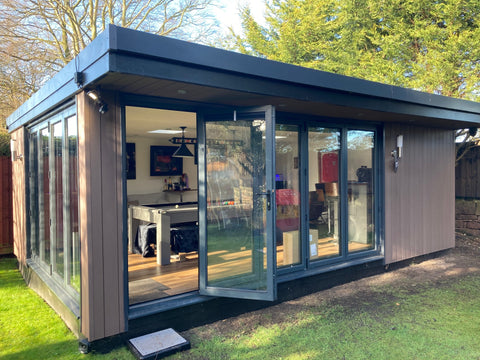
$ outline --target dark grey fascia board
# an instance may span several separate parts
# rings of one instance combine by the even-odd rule
[[[480,114],[480,103],[426,93],[414,90],[326,72],[302,67],[233,52],[202,45],[141,32],[129,29],[112,26],[116,31],[116,51],[129,52],[155,58],[161,58],[167,61],[179,62],[225,71],[239,73],[249,76],[255,76],[331,90],[347,93],[355,93],[363,95],[392,100],[412,103],[458,111]]]
[[[127,72],[120,62],[115,60],[116,55],[124,54],[134,59],[146,59],[159,64],[176,64],[186,68],[206,70],[220,74],[228,74],[266,81],[314,88],[323,92],[352,95],[359,98],[367,99],[371,102],[379,99],[393,103],[402,103],[421,107],[429,113],[444,109],[451,113],[461,114],[460,118],[467,118],[469,122],[480,123],[477,118],[480,113],[480,103],[445,97],[349,77],[277,62],[169,38],[111,25],[95,39],[71,62],[49,81],[25,103],[14,112],[7,120],[9,132],[37,118],[73,96],[81,90],[75,83],[73,77],[76,71],[84,72],[84,88],[110,73],[128,73],[143,76],[153,75],[140,66],[130,66]],[[456,121],[457,116],[450,119]]]
[[[121,52],[111,53],[111,69],[118,73],[126,75],[137,75],[141,72],[143,76],[154,78],[232,90],[246,93],[251,92],[272,97],[287,98],[318,103],[338,105],[357,111],[368,110],[385,113],[386,119],[391,113],[402,115],[406,120],[409,116],[414,117],[431,118],[431,122],[434,127],[436,118],[457,123],[459,128],[463,127],[476,126],[480,124],[480,114],[451,109],[428,106],[414,102],[404,102],[386,98],[380,98],[352,92],[347,93],[319,87],[307,86],[301,84],[275,80],[262,77],[248,76],[237,73],[224,71],[178,62],[160,61],[152,57],[141,57],[133,53]]]
[[[104,31],[81,52],[75,59],[70,62],[56,74],[52,78],[7,118],[7,126],[10,132],[30,122],[30,121],[43,115],[54,108],[59,104],[73,97],[77,93],[90,84],[108,73],[109,65],[109,59],[110,41],[114,40],[115,28],[109,28],[108,31]],[[74,73],[78,71],[83,73],[84,80],[82,88],[74,82]]]

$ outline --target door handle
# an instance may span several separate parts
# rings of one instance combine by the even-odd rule
[[[271,198],[273,191],[274,190],[267,190],[266,192],[262,193],[258,193],[255,195],[260,196],[265,196],[267,200],[267,210],[270,211],[271,209]]]

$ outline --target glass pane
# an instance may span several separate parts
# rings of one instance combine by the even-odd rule
[[[375,243],[374,238],[373,176],[374,132],[370,131],[350,130],[347,137],[348,145],[348,252],[355,252],[374,248]]]
[[[309,200],[309,240],[310,260],[315,260],[338,256],[340,255],[340,221],[339,208],[340,204],[339,181],[339,172],[340,136],[341,134],[339,130],[319,127],[310,127],[308,133],[308,161],[309,173],[308,178]]]
[[[63,191],[62,156],[62,122],[57,122],[53,127],[54,155],[54,178],[55,204],[54,202],[55,210],[55,241],[55,271],[62,276],[64,275],[64,250],[63,227]]]
[[[49,175],[49,128],[45,128],[40,131],[40,144],[41,148],[39,164],[39,214],[40,258],[48,264],[50,264],[50,200]]]
[[[32,255],[39,256],[39,244],[38,201],[39,200],[38,196],[38,133],[36,132],[30,134],[30,144],[29,157],[30,161],[29,165],[30,177],[29,175],[30,209],[31,213],[30,220],[30,240]]]
[[[265,145],[264,141],[265,127],[265,120],[239,120],[232,122],[208,122],[206,126],[207,210],[207,286],[238,289],[259,290],[267,290],[266,243],[267,239],[266,228],[266,197],[262,195],[266,192],[265,179]]]
[[[73,286],[76,291],[80,292],[80,244],[78,222],[78,148],[77,125],[77,120],[75,115],[67,119],[67,138],[68,160],[68,187],[69,191],[67,195],[69,199],[69,252],[69,283]]]
[[[299,165],[298,126],[292,125],[276,125],[276,187],[276,234],[277,256],[277,267],[287,266],[302,263],[300,234],[299,236],[300,216]]]

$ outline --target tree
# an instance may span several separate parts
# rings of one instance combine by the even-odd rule
[[[480,95],[480,0],[270,0],[266,0],[267,10],[264,27],[255,21],[247,7],[241,11],[243,34],[232,34],[234,48],[244,53],[336,73],[447,96],[474,100],[478,100]],[[457,130],[457,138],[462,139],[463,145],[459,147],[457,159],[461,158],[473,143],[476,133],[473,129]]]
[[[233,34],[236,48],[242,52],[271,59],[327,71],[448,96],[476,100],[480,89],[480,27],[480,1],[474,0],[268,0],[267,5],[266,26],[262,26],[254,20],[248,8],[241,10],[243,34]]]
[[[0,110],[1,128],[5,126],[5,117],[22,103],[49,78],[71,60],[109,24],[115,24],[121,26],[198,42],[209,37],[215,31],[216,21],[208,11],[213,5],[213,0],[31,0],[0,0],[0,36],[2,40],[0,47],[0,94],[4,100]]]

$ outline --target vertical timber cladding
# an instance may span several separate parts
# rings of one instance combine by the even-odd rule
[[[14,253],[20,263],[22,269],[26,264],[27,252],[26,229],[26,218],[27,214],[26,207],[26,196],[25,191],[26,187],[25,180],[25,141],[24,136],[25,132],[23,127],[11,133],[11,138],[13,141],[17,156],[22,155],[23,157],[18,159],[12,163],[12,182],[13,204],[13,225],[14,247]]]
[[[82,333],[91,341],[120,333],[126,331],[124,291],[123,235],[122,194],[122,154],[121,113],[114,94],[102,92],[102,98],[108,105],[108,111],[104,114],[100,114],[96,105],[83,92],[77,96],[79,139],[79,159],[80,221],[82,288],[81,315],[82,313],[81,325]]]
[[[418,127],[398,124],[386,124],[385,129],[385,263],[387,264],[453,247],[455,243],[455,156],[454,131],[450,130]],[[397,174],[393,170],[393,159],[390,153],[396,146],[396,137],[399,133],[403,135],[403,152]]]

